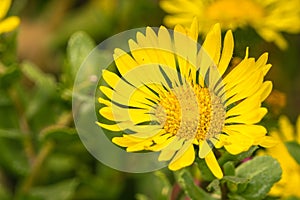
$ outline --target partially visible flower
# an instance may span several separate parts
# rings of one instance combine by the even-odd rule
[[[298,118],[296,124],[296,131],[286,116],[281,116],[279,119],[279,131],[271,131],[271,135],[275,137],[280,142],[276,146],[267,149],[265,153],[272,156],[278,160],[281,166],[282,170],[282,177],[280,181],[275,184],[272,188],[270,192],[271,195],[278,196],[285,198],[291,196],[295,196],[300,198],[300,192],[299,188],[300,182],[300,166],[290,154],[284,143],[284,142],[295,141],[300,144],[300,115]]]
[[[19,24],[20,23],[20,19],[18,17],[14,16],[6,17],[8,18],[4,19],[8,11],[11,4],[11,0],[1,0],[0,3],[0,34],[2,33],[9,32],[15,29]]]
[[[198,30],[198,24],[196,17],[190,28],[186,29],[177,24],[172,34],[164,27],[160,27],[157,33],[148,27],[145,35],[140,32],[137,33],[137,41],[129,40],[130,53],[127,53],[120,49],[115,49],[114,58],[119,74],[104,69],[102,76],[109,86],[100,86],[100,90],[108,99],[99,98],[99,102],[104,105],[99,111],[101,115],[112,122],[99,122],[100,127],[113,131],[124,131],[123,137],[114,137],[112,141],[119,146],[126,147],[127,152],[133,152],[147,150],[160,152],[159,161],[169,161],[169,169],[177,170],[190,165],[195,161],[195,149],[200,158],[205,160],[212,173],[218,178],[222,178],[223,174],[212,149],[225,147],[230,154],[238,154],[249,149],[253,145],[261,145],[267,147],[273,145],[273,138],[266,136],[267,130],[262,126],[257,124],[267,112],[266,108],[261,107],[261,104],[270,93],[273,85],[270,81],[264,81],[264,77],[271,67],[267,62],[268,54],[264,54],[257,60],[248,57],[248,49],[244,59],[231,70],[227,69],[232,57],[234,46],[234,39],[231,31],[227,31],[222,44],[220,24],[216,24],[208,33],[202,47],[197,46]]]
[[[275,42],[276,45],[282,49],[287,48],[287,43],[280,32],[292,33],[294,34],[300,32],[300,0],[294,0],[287,1],[283,0],[207,0],[161,0],[160,5],[169,15],[165,17],[164,21],[166,25],[173,26],[179,23],[188,26],[190,25],[194,16],[198,18],[201,25],[199,28],[199,32],[205,34],[213,24],[220,23],[224,29],[235,29],[239,27],[249,26],[253,27],[260,36],[265,40],[269,42]]]

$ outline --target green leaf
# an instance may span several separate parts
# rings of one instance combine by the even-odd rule
[[[233,155],[231,154],[226,151],[223,154],[218,160],[218,161],[220,165],[224,165],[225,163],[229,161],[234,161],[232,162],[237,163],[245,159],[250,157],[258,148],[257,146],[252,146],[248,151],[240,153],[241,154]]]
[[[28,62],[30,61],[26,61],[22,63],[22,72],[32,81],[40,88],[43,88],[43,92],[44,90],[46,94],[53,94],[56,90],[56,82],[54,76],[45,73],[32,63]]]
[[[243,178],[235,176],[224,176],[222,180],[223,181],[225,181],[229,190],[234,193],[238,191],[238,190],[242,190],[246,188],[244,187],[248,185],[247,184],[250,180],[246,178]]]
[[[213,180],[207,187],[207,189],[209,192],[214,191],[220,192],[220,181],[217,179]]]
[[[275,183],[280,180],[282,172],[278,161],[270,156],[258,156],[249,161],[242,164],[236,168],[236,176],[242,178],[249,179],[249,182],[241,185],[243,187],[238,190],[239,195],[248,200],[256,200],[263,199],[267,194],[273,185]]]
[[[223,165],[224,173],[226,176],[234,176],[235,174],[235,167],[233,162],[232,161],[228,161],[230,162],[227,162]]]
[[[175,177],[178,183],[188,196],[192,199],[201,199],[212,200],[216,200],[216,199],[212,197],[201,188],[199,186],[195,185],[193,178],[189,171],[187,169],[183,169],[176,172],[175,173]]]
[[[0,137],[0,165],[4,170],[10,174],[13,174],[19,176],[24,176],[28,174],[29,170],[29,164],[27,160],[27,158],[23,149],[23,146],[22,141],[10,138],[4,138]]]
[[[92,38],[86,33],[82,31],[80,31],[75,33],[70,37],[67,48],[67,56],[71,67],[69,70],[71,77],[75,77],[78,70],[81,65],[84,61],[85,59],[93,49],[95,46],[95,44]]]
[[[298,142],[290,141],[292,142],[286,142],[285,144],[290,154],[295,160],[299,165],[300,163],[300,144],[296,143]]]
[[[70,179],[72,180],[68,180],[51,185],[39,187],[36,187],[31,190],[30,195],[34,197],[43,199],[44,200],[66,200],[71,199],[79,183],[80,182],[75,179]]]

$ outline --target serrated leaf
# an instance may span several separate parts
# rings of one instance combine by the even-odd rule
[[[82,31],[80,31],[75,33],[69,38],[67,49],[67,54],[68,60],[71,66],[70,71],[72,77],[75,77],[78,70],[81,65],[84,61],[85,59],[93,49],[95,46],[95,44],[92,38],[86,33]]]
[[[46,186],[38,187],[33,188],[30,193],[30,195],[34,197],[41,198],[44,200],[66,200],[71,199],[79,183],[79,181],[75,179],[70,179],[72,180],[68,180],[64,181],[54,184]]]
[[[290,154],[295,160],[299,165],[300,163],[300,144],[299,144],[296,142],[290,141],[292,142],[286,142],[285,144]]]
[[[191,174],[190,173],[187,169],[183,169],[179,171],[176,171],[175,173],[175,177],[178,183],[188,196],[192,199],[201,199],[212,200],[216,200],[216,199],[212,197],[202,189],[199,186],[195,185],[194,181]]]
[[[243,190],[239,190],[239,196],[241,196],[248,200],[256,200],[263,199],[267,194],[273,185],[275,183],[280,180],[282,171],[281,170],[280,165],[277,160],[269,156],[258,156],[249,161],[242,164],[236,168],[236,176],[239,177],[249,179],[249,182],[246,184],[240,186],[244,186]]]

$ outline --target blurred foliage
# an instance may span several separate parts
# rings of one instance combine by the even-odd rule
[[[238,200],[251,199],[277,199],[266,195],[269,189],[280,177],[281,171],[277,161],[269,157],[256,157],[249,161],[244,162],[255,153],[257,147],[236,156],[221,151],[218,160],[226,174],[222,180],[215,180],[203,161],[199,160],[191,167],[172,174],[166,169],[151,173],[141,174],[131,174],[120,172],[105,166],[92,157],[82,144],[73,123],[71,103],[72,88],[78,68],[86,56],[95,45],[108,37],[131,28],[161,25],[164,14],[159,7],[157,0],[92,0],[88,1],[78,0],[48,0],[44,1],[34,0],[19,0],[14,2],[9,14],[19,15],[21,19],[21,25],[18,31],[0,35],[0,164],[0,199],[50,200],[85,199],[135,199],[142,200],[187,199],[187,195],[192,199],[234,199]],[[286,113],[294,119],[300,113],[299,92],[300,62],[298,58],[300,43],[299,35],[286,35],[289,41],[290,48],[283,53],[275,45],[265,43],[250,30],[238,30],[235,35],[236,41],[241,41],[234,56],[243,56],[246,44],[250,44],[251,55],[256,56],[265,51],[270,52],[270,61],[273,65],[269,78],[274,81],[274,87],[287,97],[287,103],[278,109],[276,102],[266,104],[270,112],[263,123],[272,128],[276,122],[279,113]],[[288,142],[287,147],[299,164],[299,144]]]

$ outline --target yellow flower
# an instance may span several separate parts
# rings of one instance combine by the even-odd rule
[[[198,30],[198,24],[196,17],[189,30],[177,25],[171,34],[164,26],[160,27],[157,33],[152,29],[148,27],[145,35],[140,32],[137,33],[137,42],[131,39],[128,43],[131,52],[127,53],[120,49],[115,49],[114,58],[119,74],[104,69],[102,76],[109,86],[100,86],[100,89],[107,99],[100,97],[99,102],[104,105],[99,112],[105,118],[114,122],[114,124],[102,122],[97,123],[103,128],[113,131],[125,131],[122,137],[114,137],[112,141],[116,144],[123,147],[129,152],[148,150],[153,151],[160,151],[159,161],[169,161],[169,169],[176,170],[190,165],[194,162],[196,149],[200,158],[204,159],[214,175],[219,179],[224,176],[213,152],[213,148],[225,148],[230,154],[237,154],[247,150],[253,145],[271,146],[273,142],[272,138],[266,135],[266,128],[257,124],[267,112],[267,108],[261,108],[261,104],[272,90],[272,82],[263,80],[271,65],[267,64],[268,54],[264,54],[257,60],[248,57],[248,50],[245,57],[231,72],[227,68],[232,57],[234,46],[234,40],[231,30],[227,31],[222,45],[220,24],[216,24],[208,33],[202,47],[197,46]]]
[[[5,32],[9,32],[13,30],[19,25],[20,21],[20,19],[18,17],[14,16],[9,17],[5,19],[3,19],[6,15],[11,4],[11,0],[1,0],[0,3],[0,34]]]
[[[169,26],[173,26],[179,23],[184,25],[189,26],[194,16],[197,17],[201,25],[198,31],[205,34],[213,24],[220,23],[224,29],[235,29],[239,27],[249,26],[253,27],[260,36],[265,40],[269,42],[275,42],[276,45],[282,49],[287,48],[287,43],[280,32],[295,33],[300,33],[300,0],[291,0],[287,2],[284,0],[268,0],[264,1],[258,0],[209,0],[162,0],[160,3],[161,7],[170,15],[166,16],[164,20],[165,24]]]
[[[271,134],[272,136],[276,137],[279,143],[275,146],[266,150],[266,153],[277,159],[279,162],[283,171],[281,180],[274,185],[271,190],[269,194],[276,196],[280,196],[284,198],[292,196],[300,197],[300,192],[299,188],[300,182],[300,166],[289,153],[284,143],[290,141],[297,141],[300,145],[300,115],[297,120],[296,127],[297,131],[296,132],[286,116],[281,116],[279,119],[279,131],[272,131]]]

